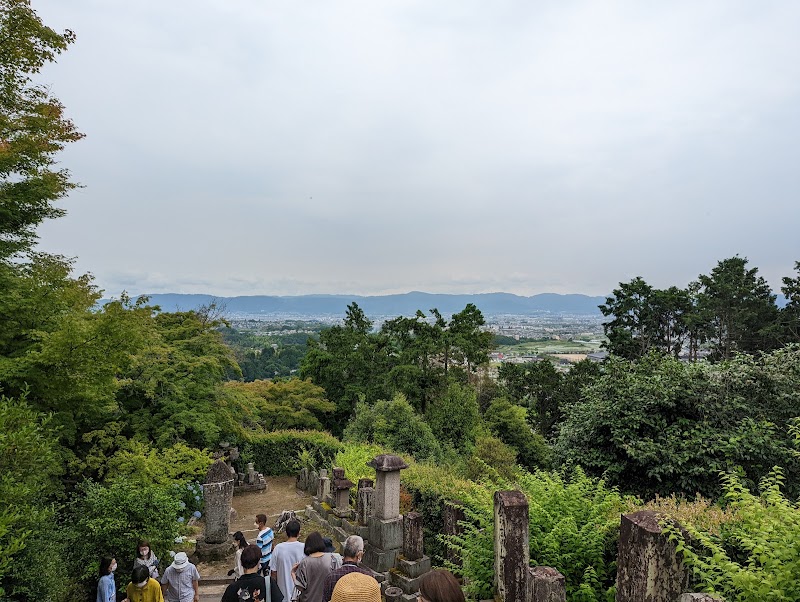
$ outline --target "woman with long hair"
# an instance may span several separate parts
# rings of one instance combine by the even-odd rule
[[[116,586],[114,572],[117,567],[117,563],[114,557],[103,557],[100,562],[99,571],[99,578],[97,590],[96,602],[116,602]]]
[[[233,538],[237,546],[235,556],[235,567],[228,571],[228,576],[232,576],[235,581],[244,575],[244,569],[241,562],[242,551],[249,545],[245,537],[241,531],[234,532]]]
[[[458,582],[452,573],[443,569],[437,569],[429,572],[422,576],[419,586],[419,598],[421,602],[465,602],[465,596]]]

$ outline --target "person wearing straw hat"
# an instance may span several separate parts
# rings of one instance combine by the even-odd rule
[[[200,576],[195,565],[189,562],[186,552],[179,552],[175,555],[173,563],[167,567],[161,580],[162,588],[166,602],[199,602],[199,584]]]
[[[332,594],[331,602],[381,602],[381,597],[380,586],[374,578],[358,572],[352,572],[342,577],[337,581]]]

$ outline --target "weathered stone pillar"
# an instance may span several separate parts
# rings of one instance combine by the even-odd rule
[[[408,467],[400,457],[383,453],[366,464],[376,470],[376,487],[374,497],[374,515],[368,519],[368,542],[365,548],[364,563],[375,572],[384,573],[393,568],[402,546],[402,518],[399,513],[400,471]]]
[[[318,480],[317,497],[318,503],[325,503],[327,499],[330,494],[330,479],[326,476],[322,476],[322,473]]]
[[[410,512],[402,517],[403,527],[402,557],[397,559],[396,570],[390,572],[389,575],[391,584],[401,588],[405,595],[412,595],[419,591],[419,583],[422,576],[431,569],[431,559],[424,555],[423,542],[423,524],[422,515],[416,512]]]
[[[319,473],[315,470],[312,470],[309,481],[307,489],[307,493],[314,495],[317,493],[319,477]]]
[[[400,479],[400,470],[408,468],[407,464],[398,456],[386,454],[381,454],[367,464],[376,469],[376,491],[375,514],[376,518],[387,520],[396,519],[399,515]]]
[[[417,560],[423,556],[423,532],[422,515],[416,512],[410,512],[403,516],[403,556],[409,560]]]
[[[197,542],[196,551],[198,555],[204,559],[220,559],[225,558],[232,548],[233,544],[229,536],[230,514],[234,485],[234,478],[230,468],[221,460],[216,460],[208,472],[203,486],[205,506],[205,533],[203,539]]]
[[[403,591],[397,587],[391,586],[386,588],[385,592],[385,596],[386,602],[401,602]]]
[[[374,480],[372,479],[366,478],[362,478],[358,480],[357,489],[358,490],[360,490],[365,487],[374,488]]]
[[[358,489],[356,508],[357,521],[363,525],[367,525],[369,517],[373,514],[375,491],[372,487],[362,487]]]
[[[529,508],[527,499],[521,491],[495,491],[494,496],[494,522],[495,582],[500,602],[525,602],[528,592],[527,584],[529,563]]]
[[[677,555],[675,546],[662,531],[656,513],[652,511],[640,511],[622,516],[617,565],[617,602],[675,602],[687,590],[689,574]]]
[[[528,567],[528,602],[566,602],[566,596],[565,577],[557,570],[551,567],[536,566],[538,567]]]
[[[463,532],[463,527],[458,523],[465,521],[465,516],[462,502],[458,501],[450,501],[445,504],[443,511],[444,535],[461,535]],[[463,563],[457,550],[448,546],[446,556],[447,560],[459,566]]]
[[[334,514],[341,518],[352,518],[352,511],[350,505],[350,488],[354,485],[351,481],[343,477],[339,478],[335,478],[333,483],[335,494],[335,503]],[[336,468],[334,472],[336,475]],[[344,472],[342,469],[342,475]]]

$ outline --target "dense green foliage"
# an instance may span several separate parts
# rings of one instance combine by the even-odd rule
[[[290,376],[300,369],[300,364],[307,350],[307,341],[311,338],[316,338],[322,325],[315,322],[296,322],[283,325],[283,330],[291,331],[284,333],[280,331],[275,334],[260,334],[227,326],[220,329],[224,342],[231,347],[242,372],[244,382]],[[299,329],[306,329],[312,332],[294,332]]]
[[[504,398],[499,398],[492,401],[484,415],[485,422],[491,431],[502,441],[516,450],[520,463],[529,469],[542,468],[549,466],[550,451],[541,435],[532,431],[526,420],[526,413],[525,408],[511,403]]]
[[[690,523],[684,523],[688,539],[672,525],[666,522],[666,528],[677,542],[679,551],[692,571],[692,578],[702,591],[720,596],[727,600],[745,602],[758,602],[769,600],[788,602],[800,599],[800,555],[797,551],[797,543],[800,536],[800,508],[781,493],[784,478],[781,471],[776,469],[762,481],[759,495],[754,495],[736,476],[729,474],[723,477],[726,502],[733,513],[733,519],[722,524],[716,533]]]
[[[604,374],[584,390],[584,399],[572,409],[563,425],[555,449],[559,463],[583,466],[590,474],[603,475],[611,484],[646,497],[655,494],[683,493],[690,496],[698,492],[715,498],[719,491],[717,474],[740,468],[750,484],[755,484],[775,465],[785,466],[791,475],[797,475],[797,461],[790,452],[792,443],[788,430],[790,420],[800,414],[797,393],[800,388],[800,347],[795,345],[757,359],[744,355],[720,364],[686,363],[665,356],[649,356],[636,363],[613,359],[605,364]]]
[[[89,591],[96,579],[100,556],[112,556],[116,558],[120,567],[132,567],[135,554],[136,541],[142,538],[149,540],[157,556],[164,557],[180,533],[180,523],[176,520],[181,513],[180,499],[170,488],[141,482],[130,482],[121,478],[114,480],[105,486],[97,483],[87,482],[79,487],[79,494],[69,511],[69,526],[64,529],[67,546],[66,558],[70,565],[79,568],[77,586]],[[79,597],[75,591],[73,599],[86,599],[85,595]]]
[[[318,431],[306,431],[284,430],[250,436],[239,444],[241,457],[237,463],[241,470],[248,462],[253,462],[256,470],[267,475],[295,475],[303,466],[301,454],[309,454],[308,462],[313,466],[324,466],[330,464],[331,460],[342,447],[340,442],[329,434]]]
[[[342,433],[358,401],[373,403],[381,399],[389,399],[396,393],[402,393],[415,409],[424,414],[433,400],[439,398],[454,380],[465,382],[477,367],[487,362],[491,341],[491,334],[481,329],[485,322],[479,310],[472,303],[446,321],[436,309],[431,310],[429,318],[420,310],[413,318],[399,317],[384,323],[379,332],[372,332],[373,325],[358,305],[354,303],[348,307],[343,325],[322,330],[319,342],[310,339],[308,352],[302,363],[300,375],[323,387],[338,409],[327,427],[336,434]]]
[[[345,441],[373,443],[394,450],[399,453],[410,454],[419,459],[430,459],[438,457],[441,452],[441,448],[431,428],[415,410],[402,394],[398,394],[390,401],[381,400],[371,406],[363,402],[357,404],[355,414],[345,430],[344,437]]]

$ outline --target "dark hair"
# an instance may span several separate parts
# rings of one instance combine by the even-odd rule
[[[322,536],[319,532],[315,531],[307,536],[304,547],[304,554],[308,556],[314,553],[321,552],[325,552],[326,547]]]
[[[291,538],[296,537],[299,535],[301,528],[300,522],[294,519],[290,519],[286,524],[285,529],[287,536]]]
[[[266,525],[267,521],[267,516],[264,514],[257,514],[255,518],[256,518],[256,522],[260,524]]]
[[[114,557],[102,557],[100,561],[99,570],[99,576],[102,577],[110,573],[110,566],[114,561]]]
[[[329,537],[323,537],[323,541],[325,545],[325,548],[324,552],[328,553],[332,553],[336,552],[336,549],[333,543],[333,540]]]
[[[148,558],[153,555],[152,549],[148,540],[144,539],[140,539],[137,545],[136,552],[136,556],[139,557],[140,553],[140,549],[143,547],[147,547],[149,551],[148,552]]]
[[[457,580],[449,571],[442,569],[438,569],[429,572],[422,576],[419,585],[419,591],[422,598],[429,602],[464,602],[465,598],[464,594]]]
[[[150,572],[148,567],[140,564],[133,569],[131,582],[132,581],[133,584],[137,584],[149,580],[150,576]]]
[[[237,543],[239,549],[243,549],[249,545],[245,537],[241,531],[234,532],[233,538]]]
[[[257,566],[261,559],[261,550],[256,544],[250,544],[243,549],[240,560],[243,568],[247,569],[251,569]]]

